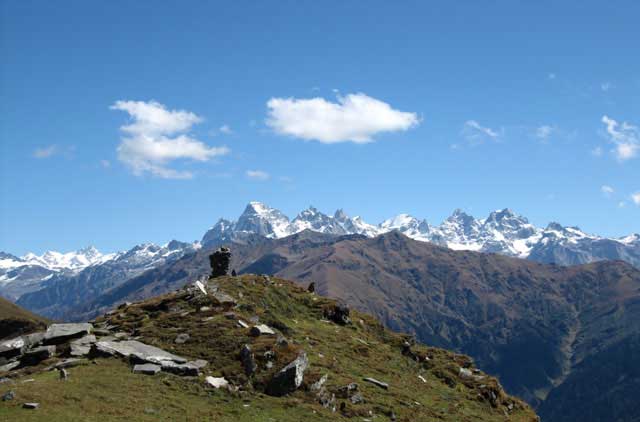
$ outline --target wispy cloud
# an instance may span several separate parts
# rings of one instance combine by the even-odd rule
[[[58,152],[58,147],[55,145],[51,145],[49,146],[40,148],[36,148],[33,153],[34,157],[39,159],[48,158],[52,156]]]
[[[549,139],[556,131],[556,130],[553,126],[547,125],[542,125],[538,127],[537,127],[535,131],[535,137],[541,141],[545,142],[549,140]]]
[[[225,124],[219,128],[220,133],[222,133],[228,135],[233,134],[233,131],[230,126],[229,126]]]
[[[496,130],[489,127],[483,126],[475,120],[469,120],[464,123],[462,131],[462,135],[469,141],[475,143],[480,143],[486,140],[499,140],[502,135],[503,135],[504,129]]]
[[[308,99],[282,98],[272,98],[267,102],[268,114],[266,124],[277,133],[305,140],[313,140],[328,144],[344,142],[365,143],[373,141],[373,137],[384,132],[405,131],[418,125],[420,121],[416,113],[400,111],[392,108],[389,104],[361,93],[338,96],[337,102],[331,102],[319,97]]]
[[[139,176],[148,173],[154,176],[171,179],[188,179],[194,177],[191,172],[174,169],[168,166],[173,160],[186,159],[203,162],[230,152],[227,147],[211,147],[187,134],[193,125],[202,122],[202,118],[191,112],[183,110],[168,110],[164,105],[154,101],[147,102],[141,101],[117,101],[110,109],[125,111],[130,115],[132,122],[120,128],[124,135],[117,149],[118,159],[131,169],[134,174]]]
[[[600,87],[603,92],[607,92],[611,89],[615,87],[614,86],[611,82],[606,81],[606,82],[601,83]]]
[[[602,185],[600,189],[604,196],[609,197],[615,192],[614,188],[608,185]]]
[[[606,126],[606,132],[610,141],[615,145],[614,154],[621,162],[635,157],[640,149],[640,133],[637,127],[626,122],[619,123],[615,120],[605,115],[602,117],[602,121]]]
[[[270,179],[270,174],[264,171],[260,170],[247,170],[246,172],[246,176],[250,179],[260,181],[265,181]]]
[[[637,205],[640,206],[640,191],[639,191],[630,195],[631,200]]]

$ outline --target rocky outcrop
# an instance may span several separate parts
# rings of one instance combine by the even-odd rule
[[[222,247],[209,256],[209,258],[211,269],[211,278],[227,275],[231,258],[231,250],[225,247]]]

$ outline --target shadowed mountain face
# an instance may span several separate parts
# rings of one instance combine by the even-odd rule
[[[410,239],[395,231],[373,238],[357,235],[339,237],[305,231],[282,239],[269,239],[259,236],[247,236],[240,242],[231,244],[233,255],[231,267],[242,273],[264,273],[295,280],[304,285],[314,280],[317,293],[337,298],[373,314],[392,329],[413,334],[426,344],[457,350],[472,355],[482,369],[498,376],[506,389],[540,408],[547,421],[600,421],[595,410],[592,419],[578,417],[583,414],[590,415],[589,406],[605,408],[609,402],[637,393],[638,375],[625,368],[624,356],[637,356],[640,331],[640,271],[621,261],[601,262],[572,267],[549,265],[492,254],[457,251]],[[138,276],[98,297],[73,313],[75,319],[87,318],[126,300],[134,300],[167,292],[209,272],[206,249]],[[617,401],[619,421],[632,421],[640,417],[635,407]],[[580,401],[580,412],[566,408]],[[615,377],[615,390],[610,384]]]

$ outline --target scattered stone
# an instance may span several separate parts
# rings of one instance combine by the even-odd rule
[[[422,375],[418,375],[418,377],[423,383],[427,383],[427,381]]]
[[[203,306],[199,308],[200,312],[206,312],[212,309],[210,308],[212,307],[207,306]]]
[[[324,374],[319,380],[313,383],[309,386],[310,391],[313,392],[317,392],[321,390],[328,379],[328,374]]]
[[[253,326],[250,331],[250,335],[255,337],[267,335],[276,335],[275,331],[266,325],[262,324],[254,326]]]
[[[311,282],[308,286],[307,290],[309,291],[307,292],[313,293],[315,292],[315,288],[316,288],[315,282]]]
[[[386,390],[388,389],[389,385],[386,383],[380,381],[373,378],[367,377],[368,378],[363,378],[364,381],[371,383],[377,386]]]
[[[265,391],[267,395],[278,396],[282,396],[292,392],[299,388],[302,383],[305,371],[309,364],[307,356],[305,352],[301,352],[297,358],[275,374],[268,384]]]
[[[249,328],[249,324],[248,324],[245,322],[241,320],[237,320],[238,324],[241,328]]]
[[[247,376],[251,376],[257,369],[257,364],[253,353],[249,345],[245,344],[241,350],[240,354],[240,358]]]
[[[237,318],[237,315],[233,312],[226,312],[222,315],[224,315],[225,319],[232,320],[233,320]]]
[[[221,306],[226,309],[234,308],[237,304],[237,302],[234,298],[227,294],[219,291],[216,291],[209,295],[215,302],[216,306]]]
[[[359,404],[364,402],[364,397],[359,393],[355,393],[348,399],[350,400],[352,404]]]
[[[255,315],[251,317],[250,316],[249,321],[253,324],[257,324],[259,321],[259,317],[256,315]]]
[[[180,333],[182,334],[178,334],[174,341],[174,343],[179,344],[183,344],[187,342],[190,338],[190,335],[187,333]]]
[[[350,316],[350,311],[348,307],[340,304],[336,304],[336,305],[326,308],[324,312],[324,316],[329,320],[337,324],[342,325],[346,325],[351,324]]]
[[[338,388],[335,393],[338,398],[342,398],[344,399],[348,398],[357,392],[359,387],[357,383],[351,383],[344,386]]]
[[[97,352],[109,355],[115,355],[125,357],[132,357],[145,362],[160,364],[169,361],[176,363],[187,363],[186,359],[172,354],[156,347],[145,344],[135,340],[121,341],[123,342],[103,341],[96,342],[94,346]]]
[[[111,331],[107,330],[109,329],[100,328],[98,329],[94,329],[93,332],[95,335],[100,336],[106,336],[111,335]]]
[[[14,399],[15,397],[15,392],[11,390],[2,395],[2,401],[9,401]]]
[[[223,377],[218,377],[206,376],[205,381],[208,385],[213,387],[217,389],[222,388],[228,388],[229,386],[229,382]]]
[[[199,359],[198,360],[187,362],[190,364],[195,367],[199,369],[201,369],[207,366],[208,364],[209,363],[205,360]]]
[[[285,337],[279,334],[276,340],[276,345],[278,345],[280,347],[284,347],[288,346],[289,343]]]
[[[59,375],[61,380],[67,380],[68,378],[68,372],[63,368],[59,368]]]
[[[210,265],[212,270],[211,275],[212,278],[227,275],[230,261],[231,257],[231,253],[230,248],[222,247],[209,256]]]
[[[39,407],[39,403],[31,402],[27,403],[24,403],[22,406],[23,408],[28,409],[36,409]]]
[[[148,375],[154,375],[161,371],[161,367],[159,365],[153,364],[138,364],[133,367],[133,373],[138,373]]]
[[[93,328],[90,323],[71,323],[67,324],[54,324],[48,327],[47,331],[45,332],[43,340],[45,344],[53,344],[62,343],[74,338],[81,337],[90,334]]]
[[[118,332],[114,334],[114,336],[115,338],[120,340],[125,339],[127,339],[131,336],[127,333],[123,332]]]

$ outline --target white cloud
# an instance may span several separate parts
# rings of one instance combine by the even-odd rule
[[[167,165],[172,161],[180,159],[187,159],[203,162],[215,157],[229,153],[229,149],[225,147],[211,147],[186,134],[193,125],[202,121],[200,117],[190,112],[182,110],[169,110],[163,105],[154,101],[147,102],[141,101],[117,101],[110,109],[126,111],[132,117],[132,122],[119,128],[126,134],[117,149],[118,159],[130,168],[135,175],[142,175],[148,173],[161,178],[188,179],[193,177],[191,172],[172,169]]]
[[[255,180],[264,181],[270,179],[270,174],[264,171],[260,170],[247,170],[246,172],[246,176],[251,179]]]
[[[640,206],[640,191],[639,191],[630,195],[631,200],[637,205]]]
[[[535,133],[536,138],[537,138],[542,141],[547,141],[554,132],[556,131],[554,127],[547,125],[543,125],[536,128]]]
[[[621,161],[627,160],[635,157],[640,149],[640,132],[637,127],[625,122],[619,123],[605,115],[602,117],[602,121],[606,126],[606,131],[611,142],[615,144],[614,154]]]
[[[220,132],[228,135],[233,134],[233,131],[229,125],[223,124],[219,129]]]
[[[343,142],[365,143],[373,141],[373,136],[384,132],[405,131],[418,125],[420,121],[416,113],[399,111],[392,108],[389,104],[361,93],[337,97],[337,102],[331,102],[319,97],[308,99],[282,98],[272,98],[267,102],[268,114],[266,124],[277,133],[291,136],[305,140],[314,140],[328,144]]]
[[[600,190],[606,197],[610,197],[615,191],[614,188],[608,185],[602,185]]]
[[[491,128],[482,126],[475,120],[469,120],[464,123],[462,131],[463,136],[469,141],[474,142],[481,142],[487,139],[492,140],[497,140],[501,137],[503,130],[497,131]]]
[[[39,148],[35,149],[33,155],[36,158],[47,158],[57,153],[58,149],[56,145],[51,145],[47,147]]]

